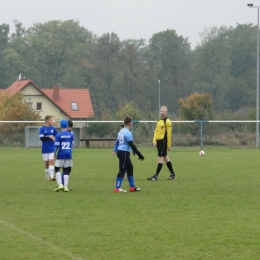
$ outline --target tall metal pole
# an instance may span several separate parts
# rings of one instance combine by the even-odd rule
[[[252,3],[247,3],[248,7],[253,8],[257,8],[257,65],[256,82],[256,148],[259,148],[259,10],[260,6],[254,6],[254,4]]]
[[[256,148],[259,148],[259,7],[257,7],[258,12],[257,13],[257,68],[256,85],[257,85],[256,88]]]
[[[158,80],[159,86],[159,119],[160,117],[161,103],[160,105],[161,101],[160,98],[161,100],[160,95],[160,80]]]

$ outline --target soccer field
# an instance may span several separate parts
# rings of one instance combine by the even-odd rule
[[[74,149],[73,157],[74,167],[70,176],[69,186],[73,191],[66,193],[52,191],[56,186],[56,182],[45,181],[44,165],[41,156],[40,149],[8,148],[1,148],[0,195],[0,260],[23,259],[87,259],[91,260],[108,259],[203,259],[207,260],[220,259],[260,259],[260,208],[259,204],[260,184],[260,151],[252,149],[206,149],[206,154],[203,158],[196,149],[174,149],[169,153],[178,180],[168,181],[169,174],[166,165],[164,165],[157,181],[147,181],[146,178],[154,174],[157,165],[155,149],[139,149],[146,158],[143,162],[132,156],[136,186],[143,188],[140,192],[114,193],[113,190],[118,169],[118,159],[111,155],[113,149]],[[122,188],[127,189],[129,184],[125,178]]]

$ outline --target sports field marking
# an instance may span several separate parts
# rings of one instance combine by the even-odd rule
[[[45,245],[49,247],[59,253],[63,254],[67,256],[71,259],[80,260],[87,260],[86,258],[84,259],[69,252],[57,246],[56,246],[49,242],[44,240],[40,237],[36,235],[30,233],[5,221],[1,219],[0,220],[0,225],[1,223],[4,227],[12,229],[21,234],[34,241],[36,241],[42,245]]]

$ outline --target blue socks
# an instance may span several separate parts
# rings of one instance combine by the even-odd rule
[[[124,178],[122,178],[116,177],[116,187],[117,189],[121,188],[122,183]],[[130,177],[126,177],[128,178],[129,186],[131,187],[135,187],[134,178],[134,176],[128,176]]]
[[[128,178],[129,186],[131,187],[135,187],[134,180],[134,176],[128,176],[130,177],[126,177]]]
[[[117,177],[116,180],[116,187],[118,190],[121,186],[123,179],[124,178],[121,178]]]

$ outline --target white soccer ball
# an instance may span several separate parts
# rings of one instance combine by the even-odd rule
[[[205,154],[205,152],[204,151],[200,151],[199,154],[200,156],[204,156]]]

